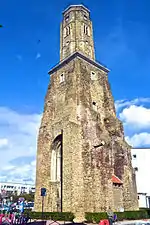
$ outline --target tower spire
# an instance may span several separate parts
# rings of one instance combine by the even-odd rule
[[[61,61],[66,58],[73,54],[75,52],[79,52],[84,55],[92,59],[95,59],[95,55],[93,38],[93,34],[92,23],[90,19],[90,11],[85,6],[81,5],[71,5],[63,11],[63,19],[61,24],[60,33],[60,59]]]

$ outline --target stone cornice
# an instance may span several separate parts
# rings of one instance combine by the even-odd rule
[[[87,62],[93,65],[107,73],[110,71],[109,69],[97,62],[87,57],[79,52],[74,52],[73,54],[61,61],[59,62],[61,63],[59,63],[48,72],[49,75],[54,73],[55,72],[59,69],[61,68],[66,64],[72,60],[77,57],[82,59]]]
[[[71,5],[66,8],[63,12],[63,14],[64,14],[71,9],[80,8],[82,8],[87,11],[90,12],[90,10],[86,7],[84,5],[80,4],[81,5]]]

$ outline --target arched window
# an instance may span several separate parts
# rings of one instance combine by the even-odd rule
[[[61,164],[62,148],[62,135],[58,135],[53,142],[52,146],[51,159],[51,181],[56,182],[60,182],[61,180],[61,172],[62,174],[61,168]]]

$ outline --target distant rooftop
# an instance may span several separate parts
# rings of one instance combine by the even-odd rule
[[[63,12],[63,14],[70,9],[73,8],[81,7],[87,11],[90,12],[90,10],[83,5],[81,4],[77,5],[71,5],[66,8]]]
[[[115,175],[113,175],[112,178],[112,182],[115,184],[123,184],[123,182]]]
[[[35,186],[36,185],[32,183],[20,182],[15,181],[17,182],[13,181],[15,182],[11,181],[0,181],[0,184],[12,184],[25,185]]]

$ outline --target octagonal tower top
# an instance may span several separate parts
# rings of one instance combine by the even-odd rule
[[[93,38],[93,34],[92,23],[90,19],[90,13],[89,9],[82,5],[69,5],[63,12],[63,19],[61,24],[60,39],[60,59],[61,61],[73,54],[75,52],[79,52],[89,58],[94,60],[95,59],[95,55]]]

